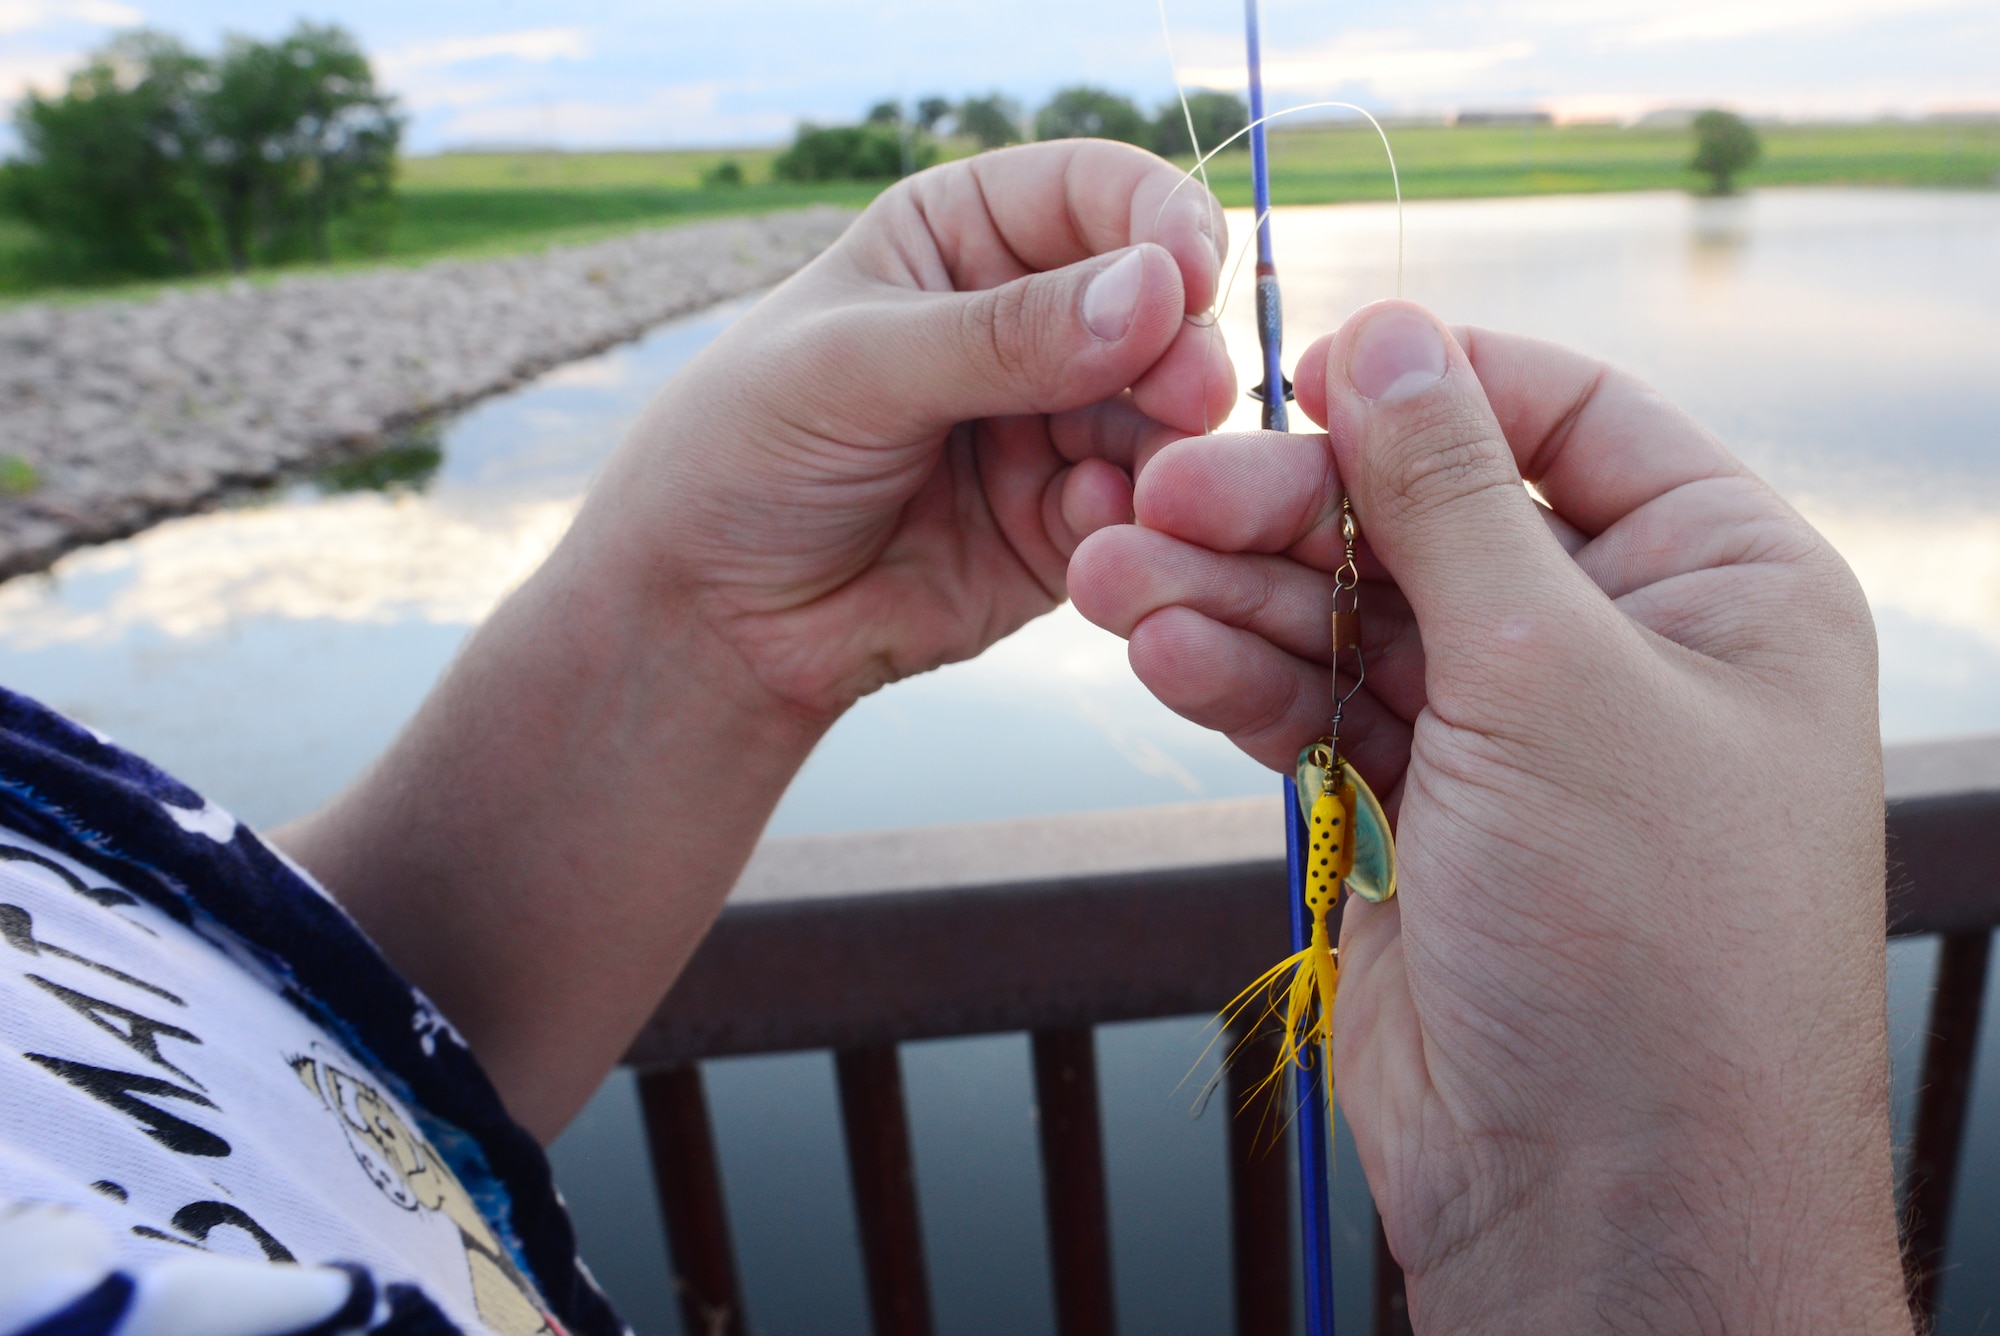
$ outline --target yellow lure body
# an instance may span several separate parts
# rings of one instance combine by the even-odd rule
[[[1312,806],[1320,793],[1337,784],[1342,791],[1351,791],[1354,797],[1349,838],[1351,862],[1344,875],[1347,890],[1377,904],[1395,896],[1397,875],[1394,841],[1386,814],[1368,785],[1344,758],[1333,758],[1323,743],[1306,748],[1300,755],[1297,779],[1301,812],[1311,826]]]
[[[1338,982],[1338,953],[1331,940],[1328,917],[1338,903],[1343,887],[1372,902],[1386,901],[1396,893],[1396,868],[1393,835],[1380,803],[1352,766],[1323,742],[1307,747],[1299,757],[1297,784],[1307,839],[1304,898],[1311,925],[1307,947],[1278,962],[1239,994],[1225,1011],[1225,1019],[1234,1020],[1260,996],[1269,998],[1265,1013],[1279,1018],[1280,1040],[1278,1060],[1259,1088],[1276,1084],[1287,1065],[1298,1064],[1316,1046],[1330,1073],[1331,1027]]]

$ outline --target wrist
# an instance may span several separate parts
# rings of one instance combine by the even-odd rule
[[[1815,1333],[1829,1331],[1909,1336],[1913,1328],[1897,1240],[1886,1135],[1879,1156],[1830,1156],[1821,1142],[1794,1153],[1755,1145],[1755,1138],[1678,1138],[1670,1136],[1606,1153],[1570,1152],[1557,1176],[1521,1187],[1469,1237],[1437,1249],[1438,1263],[1411,1276],[1411,1310],[1417,1329],[1426,1333],[1663,1330],[1709,1333]]]
[[[647,550],[635,546],[617,552],[611,542],[566,543],[517,595],[519,619],[541,639],[566,641],[570,673],[584,678],[579,690],[613,706],[639,741],[683,750],[691,745],[757,782],[775,777],[782,788],[842,711],[816,708],[774,689],[715,613],[713,591],[680,555],[663,545]]]
[[[831,497],[773,475],[798,466],[770,456],[799,448],[797,442],[756,442],[750,425],[734,421],[708,378],[687,372],[663,391],[601,474],[546,572],[553,584],[590,590],[621,629],[612,632],[621,654],[649,654],[670,641],[712,675],[708,685],[733,709],[788,741],[803,738],[808,749],[856,700],[903,673],[880,670],[895,655],[894,609],[861,589],[896,515],[844,513]]]

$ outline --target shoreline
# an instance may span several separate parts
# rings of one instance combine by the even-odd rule
[[[0,496],[0,580],[46,568],[68,550],[130,535],[160,520],[209,508],[233,492],[313,465],[368,454],[411,425],[513,387],[551,368],[629,340],[662,322],[782,281],[831,243],[855,216],[850,210],[819,208],[631,233],[611,240],[487,260],[444,260],[421,266],[162,293],[149,299],[72,305],[33,303],[0,310],[0,456],[18,456],[33,468],[38,485],[25,495]]]

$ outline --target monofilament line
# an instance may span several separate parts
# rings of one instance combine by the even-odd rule
[[[1398,227],[1396,296],[1401,298],[1404,284],[1404,261],[1405,243],[1404,208],[1397,165],[1386,132],[1377,119],[1363,107],[1345,101],[1317,101],[1268,113],[1227,138],[1199,158],[1193,169],[1185,173],[1163,200],[1155,220],[1156,230],[1168,204],[1179,190],[1199,175],[1206,185],[1205,166],[1210,160],[1259,126],[1281,118],[1313,110],[1340,109],[1351,111],[1366,119],[1377,134],[1384,149],[1391,172]]]
[[[1209,186],[1205,171],[1206,159],[1201,156],[1202,151],[1184,84],[1179,74],[1166,7],[1166,0],[1156,0],[1163,39],[1171,75],[1175,84],[1177,96],[1190,138],[1191,151],[1195,153],[1198,159],[1195,171],[1200,174],[1204,188]]]

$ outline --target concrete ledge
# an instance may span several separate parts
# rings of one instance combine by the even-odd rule
[[[651,1067],[709,1056],[841,1046],[1215,1011],[1285,950],[1287,917],[1280,801],[1275,796],[1008,821],[769,841],[759,849],[712,933],[629,1051],[626,1062]],[[1889,748],[1886,757],[1892,934],[1982,930],[2000,923],[2000,735]]]
[[[1008,820],[772,840],[760,846],[730,898],[730,906],[925,890],[935,890],[1266,861],[1283,861],[1285,844],[1277,794],[1271,796]]]

